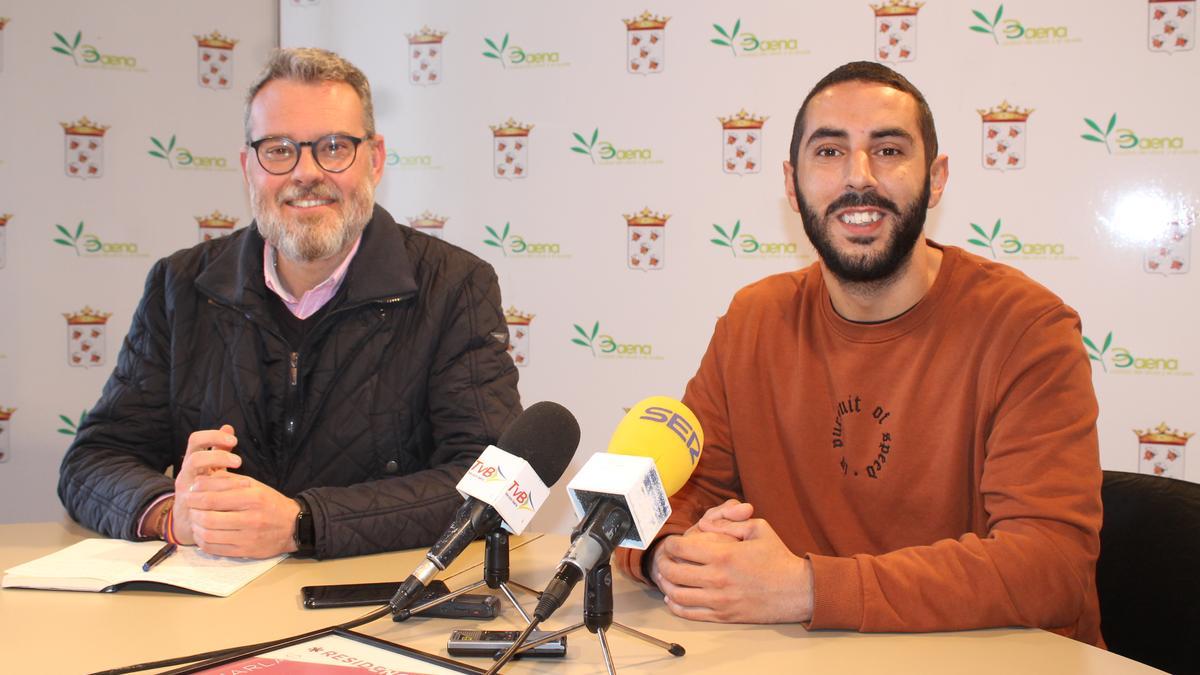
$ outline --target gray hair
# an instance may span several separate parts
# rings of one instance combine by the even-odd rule
[[[350,85],[359,96],[363,106],[363,123],[367,138],[375,135],[375,127],[372,98],[369,83],[364,73],[348,61],[331,51],[314,48],[280,48],[272,51],[265,66],[249,88],[245,101],[244,120],[246,142],[250,143],[250,127],[251,105],[258,92],[269,82],[279,79],[309,84],[317,84],[325,82],[340,82]]]

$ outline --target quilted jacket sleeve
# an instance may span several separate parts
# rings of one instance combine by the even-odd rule
[[[168,366],[169,340],[166,335],[165,300],[166,263],[161,261],[149,272],[142,300],[136,310],[116,364],[97,403],[87,414],[61,464],[58,494],[70,516],[83,525],[105,536],[136,539],[138,521],[142,512],[156,497],[173,489],[172,481],[163,473],[172,461],[168,398]]]

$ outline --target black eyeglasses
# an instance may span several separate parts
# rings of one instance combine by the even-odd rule
[[[315,161],[320,168],[330,173],[340,173],[352,166],[356,158],[357,148],[365,139],[344,134],[333,134],[302,143],[286,137],[267,137],[248,143],[254,149],[260,166],[270,174],[281,175],[289,173],[297,166],[303,147],[309,146]]]

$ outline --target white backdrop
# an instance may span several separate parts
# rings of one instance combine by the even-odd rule
[[[83,411],[94,404],[110,371],[142,291],[146,273],[156,259],[200,241],[199,221],[217,211],[244,226],[250,219],[237,160],[242,140],[242,99],[267,52],[277,44],[278,5],[270,0],[187,3],[134,2],[101,3],[60,0],[0,0],[0,109],[0,214],[7,221],[0,228],[0,463],[0,522],[50,520],[63,513],[55,492],[59,463]],[[216,31],[235,41],[228,49],[200,45]],[[70,325],[64,315],[83,315],[86,307],[94,312],[93,323]],[[77,135],[84,117],[104,135]]]
[[[650,394],[680,395],[733,291],[753,280],[814,261],[797,216],[786,207],[781,170],[796,109],[813,82],[840,63],[883,57],[927,93],[952,170],[948,191],[926,225],[932,238],[1014,265],[1053,289],[1080,312],[1092,347],[1104,467],[1200,480],[1200,458],[1187,462],[1189,435],[1200,428],[1200,360],[1191,239],[1200,190],[1199,53],[1193,48],[1196,2],[1037,3],[1030,0],[987,4],[937,0],[880,15],[865,3],[669,1],[634,3],[330,0],[284,0],[274,3],[216,3],[167,11],[144,2],[135,24],[89,4],[63,3],[67,12],[0,0],[0,58],[5,120],[0,158],[0,214],[11,214],[0,246],[0,408],[17,408],[7,421],[0,409],[0,520],[34,520],[55,513],[54,479],[68,437],[57,430],[93,403],[109,368],[68,366],[64,315],[90,307],[109,314],[102,359],[113,360],[151,261],[197,238],[196,217],[218,211],[249,222],[238,173],[172,166],[148,154],[173,136],[196,157],[237,158],[243,90],[278,31],[283,45],[334,48],[364,69],[374,85],[379,127],[390,153],[378,200],[400,220],[434,231],[496,265],[518,350],[523,401],[558,400],[578,415],[585,437],[569,477],[591,452],[603,450],[625,407]],[[107,126],[102,178],[67,178],[62,123],[85,116]],[[231,90],[200,87],[197,36],[216,29],[238,39]],[[79,29],[100,54],[136,56],[136,67],[96,68],[50,49]],[[561,487],[534,526],[561,529],[571,524]],[[85,249],[89,233],[103,245],[95,255]]]
[[[365,69],[375,88],[379,126],[392,152],[379,200],[399,219],[429,213],[443,220],[442,235],[495,264],[506,302],[520,317],[521,390],[524,401],[557,400],[580,417],[585,439],[568,477],[591,452],[603,450],[625,407],[652,393],[680,396],[734,290],[755,279],[814,261],[800,223],[784,201],[782,169],[797,106],[819,77],[846,61],[886,57],[929,98],[952,173],[946,197],[928,221],[931,238],[1015,265],[1054,290],[1079,311],[1099,361],[1094,361],[1104,467],[1200,479],[1200,457],[1186,465],[1186,446],[1161,443],[1197,430],[1200,358],[1190,240],[1200,177],[1200,130],[1195,113],[1200,56],[1192,47],[1195,3],[1089,2],[1011,2],[987,4],[938,1],[877,17],[869,3],[669,1],[665,2],[325,2],[281,2],[281,43],[330,47]],[[721,121],[745,111],[747,120],[766,118],[754,144],[737,132],[732,148]],[[566,499],[543,508],[536,525],[568,526]],[[669,217],[662,227],[629,227],[625,217],[646,210]],[[493,136],[510,120],[530,129],[527,136]],[[1138,435],[1162,424],[1169,433],[1142,445]],[[655,230],[663,235],[634,267],[634,260]],[[1183,239],[1164,242],[1176,221]],[[445,34],[431,57],[429,35]],[[1188,39],[1178,51],[1168,36]]]

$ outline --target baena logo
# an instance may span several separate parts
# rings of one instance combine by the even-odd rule
[[[85,306],[80,312],[63,314],[67,324],[67,362],[69,366],[87,368],[105,366],[106,342],[106,325],[111,313],[97,311]]]
[[[96,47],[90,44],[80,44],[83,38],[82,31],[77,31],[73,38],[69,40],[62,33],[54,32],[53,35],[57,43],[51,46],[52,51],[71,58],[75,66],[85,68],[98,68],[131,72],[145,72],[143,68],[138,68],[136,57],[101,53]]]
[[[80,221],[73,233],[67,228],[59,224],[55,225],[56,230],[61,236],[54,239],[54,243],[73,249],[78,257],[146,257],[146,253],[140,253],[136,243],[128,242],[105,242],[95,235],[84,231],[84,222]]]
[[[590,135],[590,140],[576,131],[572,134],[577,144],[571,147],[571,151],[588,156],[592,163],[602,165],[633,164],[661,164],[662,160],[653,159],[653,151],[647,147],[625,147],[619,148],[609,141],[599,139],[599,130],[597,126]]]
[[[1175,275],[1188,273],[1190,266],[1190,248],[1191,232],[1194,227],[1194,217],[1189,214],[1181,218],[1177,218],[1169,222],[1163,235],[1151,243],[1144,252],[1143,261],[1143,271],[1153,274]]]
[[[6,246],[7,226],[13,215],[5,213],[0,216],[0,269],[5,269],[7,258],[6,251]]]
[[[761,242],[754,235],[747,233],[742,233],[742,225],[739,219],[731,229],[727,230],[719,224],[714,223],[713,228],[719,237],[710,238],[710,244],[729,249],[733,257],[745,259],[758,259],[777,258],[789,256],[796,256],[798,252],[797,245],[791,242]]]
[[[729,48],[734,56],[785,56],[810,54],[809,50],[800,50],[796,38],[782,38],[760,39],[756,34],[748,32],[741,32],[741,21],[738,17],[730,30],[719,24],[712,24],[714,29],[719,36],[710,40],[712,44]]]
[[[402,155],[398,152],[394,150],[388,150],[386,157],[386,163],[388,167],[393,167],[398,170],[440,170],[444,167],[434,163],[434,159],[432,155],[425,154],[407,155]]]
[[[103,177],[104,137],[110,126],[93,122],[85,116],[74,122],[60,122],[65,134],[64,145],[64,171],[67,176],[85,179]]]
[[[560,53],[556,51],[533,52],[516,45],[509,46],[510,35],[506,32],[498,43],[489,37],[484,37],[484,42],[490,49],[481,53],[484,57],[499,61],[502,68],[530,68],[563,67],[570,65],[568,62],[562,61]]]
[[[1127,348],[1113,345],[1113,334],[1110,330],[1100,347],[1085,335],[1083,339],[1090,360],[1100,363],[1105,373],[1120,374],[1190,376],[1194,373],[1181,370],[1178,357],[1136,355]],[[1113,370],[1109,370],[1109,366],[1113,366]]]
[[[1081,39],[1070,37],[1068,27],[1059,25],[1053,26],[1027,26],[1018,19],[1002,19],[1005,5],[1001,4],[990,19],[988,15],[978,10],[971,10],[980,24],[968,26],[973,31],[990,35],[996,45],[1009,46],[1063,44],[1081,42]]]
[[[662,269],[665,263],[665,225],[671,214],[661,214],[651,211],[646,207],[639,213],[624,215],[627,226],[627,265],[630,270],[652,271]]]
[[[1002,224],[1001,219],[997,219],[989,234],[985,228],[974,223],[969,225],[979,237],[966,239],[968,243],[988,250],[993,259],[1010,261],[1031,260],[1050,260],[1061,261],[1078,260],[1077,256],[1068,256],[1064,243],[1036,243],[1022,240],[1019,236],[1011,233],[1001,233]]]
[[[626,43],[627,47],[627,73],[646,75],[661,73],[665,67],[665,29],[670,17],[655,16],[646,11],[636,18],[623,20],[627,29]]]
[[[153,147],[148,151],[147,155],[164,160],[170,169],[220,171],[233,171],[234,169],[224,157],[216,156],[204,156],[193,154],[189,149],[182,147],[176,147],[176,135],[173,134],[165,143],[154,136],[149,137]]]
[[[1005,100],[1001,104],[990,109],[977,109],[982,121],[982,149],[981,153],[983,168],[990,170],[1016,170],[1024,168],[1026,157],[1026,142],[1027,120],[1034,110],[1012,106]]]
[[[1119,155],[1148,154],[1198,154],[1200,150],[1186,147],[1184,138],[1180,136],[1141,136],[1129,128],[1117,128],[1117,113],[1113,112],[1103,130],[1098,122],[1088,118],[1082,118],[1092,133],[1081,134],[1081,138],[1090,142],[1103,144],[1109,154],[1113,154],[1114,144]]]
[[[1192,50],[1194,45],[1196,4],[1195,0],[1148,0],[1148,47],[1150,51],[1171,53]]]
[[[11,455],[11,445],[10,441],[11,433],[11,419],[17,408],[10,408],[0,405],[0,463],[7,462]]]
[[[489,125],[493,134],[493,177],[511,180],[522,179],[527,176],[530,133],[534,126],[522,124],[510,117],[507,121],[497,125]]]
[[[407,217],[410,227],[438,239],[445,240],[444,227],[449,217],[443,217],[433,214],[430,210],[426,210],[418,216]]]
[[[526,367],[530,364],[531,323],[535,315],[518,310],[514,305],[503,312],[509,333],[509,340],[507,350],[517,367]]]
[[[506,222],[501,231],[485,224],[484,228],[490,237],[483,240],[484,244],[492,247],[499,248],[505,257],[516,258],[570,258],[570,254],[563,254],[561,244],[552,242],[544,243],[529,242],[523,236],[510,232],[510,223]]]
[[[744,108],[735,115],[717,118],[722,126],[722,172],[738,175],[757,173],[761,172],[762,132],[768,117],[748,114]]]
[[[924,2],[914,2],[910,0],[887,0],[879,5],[870,5],[875,15],[875,57],[878,61],[896,63],[916,60],[917,30],[917,15]]]
[[[443,42],[447,32],[433,30],[424,25],[416,34],[406,34],[408,45],[409,71],[409,83],[416,86],[436,85],[442,81]]]
[[[78,421],[72,420],[69,416],[60,413],[58,417],[63,424],[57,431],[58,433],[74,437],[78,432],[85,420],[88,411],[86,409],[81,412]]]
[[[197,42],[197,57],[198,83],[200,87],[214,89],[229,89],[233,78],[233,50],[238,41],[223,35],[218,31],[214,31],[210,34],[202,36],[198,35],[193,36]]]
[[[620,343],[609,334],[600,334],[600,323],[596,320],[590,332],[578,324],[573,324],[575,330],[579,337],[573,337],[571,343],[590,349],[594,358],[611,359],[617,358],[624,359],[661,360],[663,357],[654,355],[652,345],[648,344],[628,343]]]
[[[204,216],[195,216],[199,231],[199,241],[202,242],[226,236],[232,233],[239,219],[222,213],[215,209],[211,214]]]
[[[1195,432],[1182,432],[1177,429],[1172,429],[1163,422],[1155,428],[1143,430],[1133,429],[1134,433],[1138,436],[1138,473],[1180,479],[1185,479],[1184,465],[1186,445]]]

